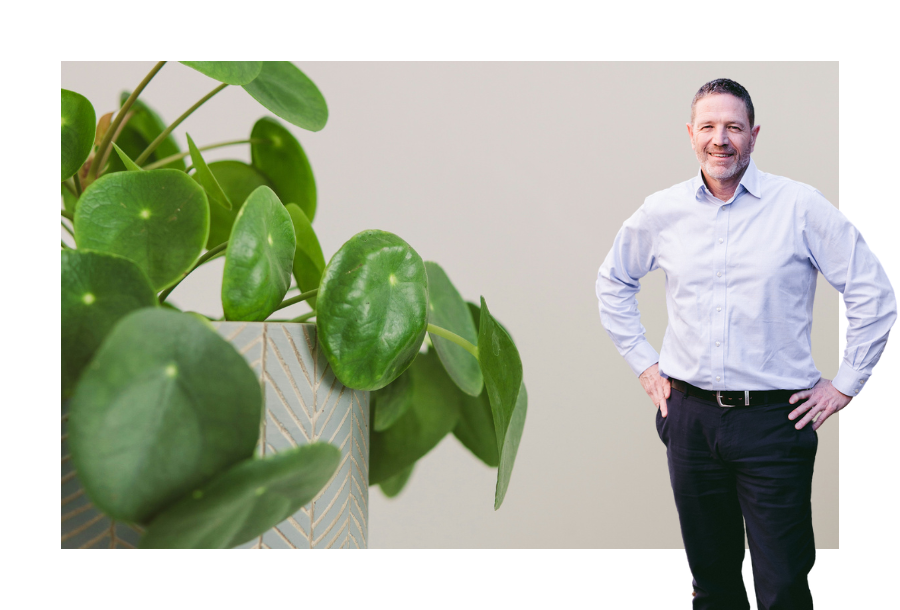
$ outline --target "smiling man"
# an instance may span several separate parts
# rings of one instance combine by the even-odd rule
[[[810,500],[818,427],[860,393],[880,357],[896,315],[896,302],[887,276],[855,227],[813,187],[758,170],[751,158],[759,131],[749,93],[738,82],[719,78],[702,86],[693,99],[688,134],[701,168],[697,177],[650,196],[622,226],[597,276],[596,287],[602,324],[657,408],[657,430],[667,449],[668,466],[686,552],[694,580],[693,608],[733,610],[750,608],[740,570],[744,556],[744,524],[750,549],[758,608],[768,610],[813,608],[807,578],[815,559]],[[848,319],[847,346],[835,380],[823,379],[812,359],[810,338],[817,273],[843,294]],[[660,354],[645,339],[636,301],[640,277],[658,268],[665,272],[668,323]]]

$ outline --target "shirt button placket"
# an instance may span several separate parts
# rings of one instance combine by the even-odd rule
[[[715,276],[714,280],[713,303],[714,311],[711,316],[712,320],[711,336],[712,352],[710,360],[712,365],[712,376],[715,381],[715,389],[725,389],[727,381],[725,374],[725,320],[726,290],[728,277],[726,273],[728,236],[728,223],[731,205],[721,205],[717,212],[715,226],[714,257],[714,268]]]

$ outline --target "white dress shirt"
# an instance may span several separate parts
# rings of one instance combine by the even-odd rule
[[[792,390],[812,387],[821,377],[812,359],[810,337],[817,272],[843,295],[848,319],[847,346],[833,387],[850,397],[858,395],[880,357],[896,315],[896,300],[885,272],[856,228],[817,190],[805,184],[759,171],[751,160],[732,199],[724,203],[709,192],[700,173],[692,179],[651,195],[621,227],[595,281],[601,322],[636,376],[658,361],[661,375],[677,378],[707,390]],[[660,354],[645,339],[635,296],[640,288],[639,278],[658,268],[665,272],[668,323]]]

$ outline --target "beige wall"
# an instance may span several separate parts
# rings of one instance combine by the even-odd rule
[[[760,169],[816,186],[833,204],[838,205],[838,63],[298,63],[325,94],[331,114],[327,127],[317,134],[294,129],[312,162],[320,194],[315,225],[327,259],[355,232],[372,227],[399,233],[426,259],[440,262],[464,297],[475,302],[481,294],[512,333],[522,354],[530,401],[528,418],[510,487],[501,511],[492,511],[495,475],[450,436],[419,463],[407,488],[396,500],[386,500],[376,488],[370,495],[370,547],[430,547],[681,548],[681,540],[666,467],[665,450],[655,433],[654,408],[600,326],[594,292],[594,278],[618,228],[649,194],[691,177],[698,171],[685,128],[692,94],[706,81],[726,75],[750,90],[761,130],[753,158]],[[182,148],[186,129],[198,144],[248,137],[251,126],[266,111],[239,88],[229,86],[175,132]],[[813,514],[818,548],[838,547],[838,421],[835,416],[821,430],[813,494]],[[119,91],[138,83],[153,63],[62,63],[62,86],[88,96],[99,114],[115,109]],[[145,91],[143,98],[170,121],[217,84],[180,64],[169,63]],[[838,363],[838,294],[820,278],[813,331],[814,358],[825,377],[834,376]],[[169,298],[180,306],[219,316],[220,259],[183,283]],[[649,340],[659,350],[666,322],[662,273],[645,277],[639,301]],[[246,146],[207,152],[207,159],[250,159]]]

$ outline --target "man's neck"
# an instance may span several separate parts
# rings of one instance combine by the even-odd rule
[[[733,197],[740,182],[748,167],[746,167],[730,178],[720,180],[709,177],[701,167],[701,173],[705,184],[714,197],[722,201],[728,201]]]

